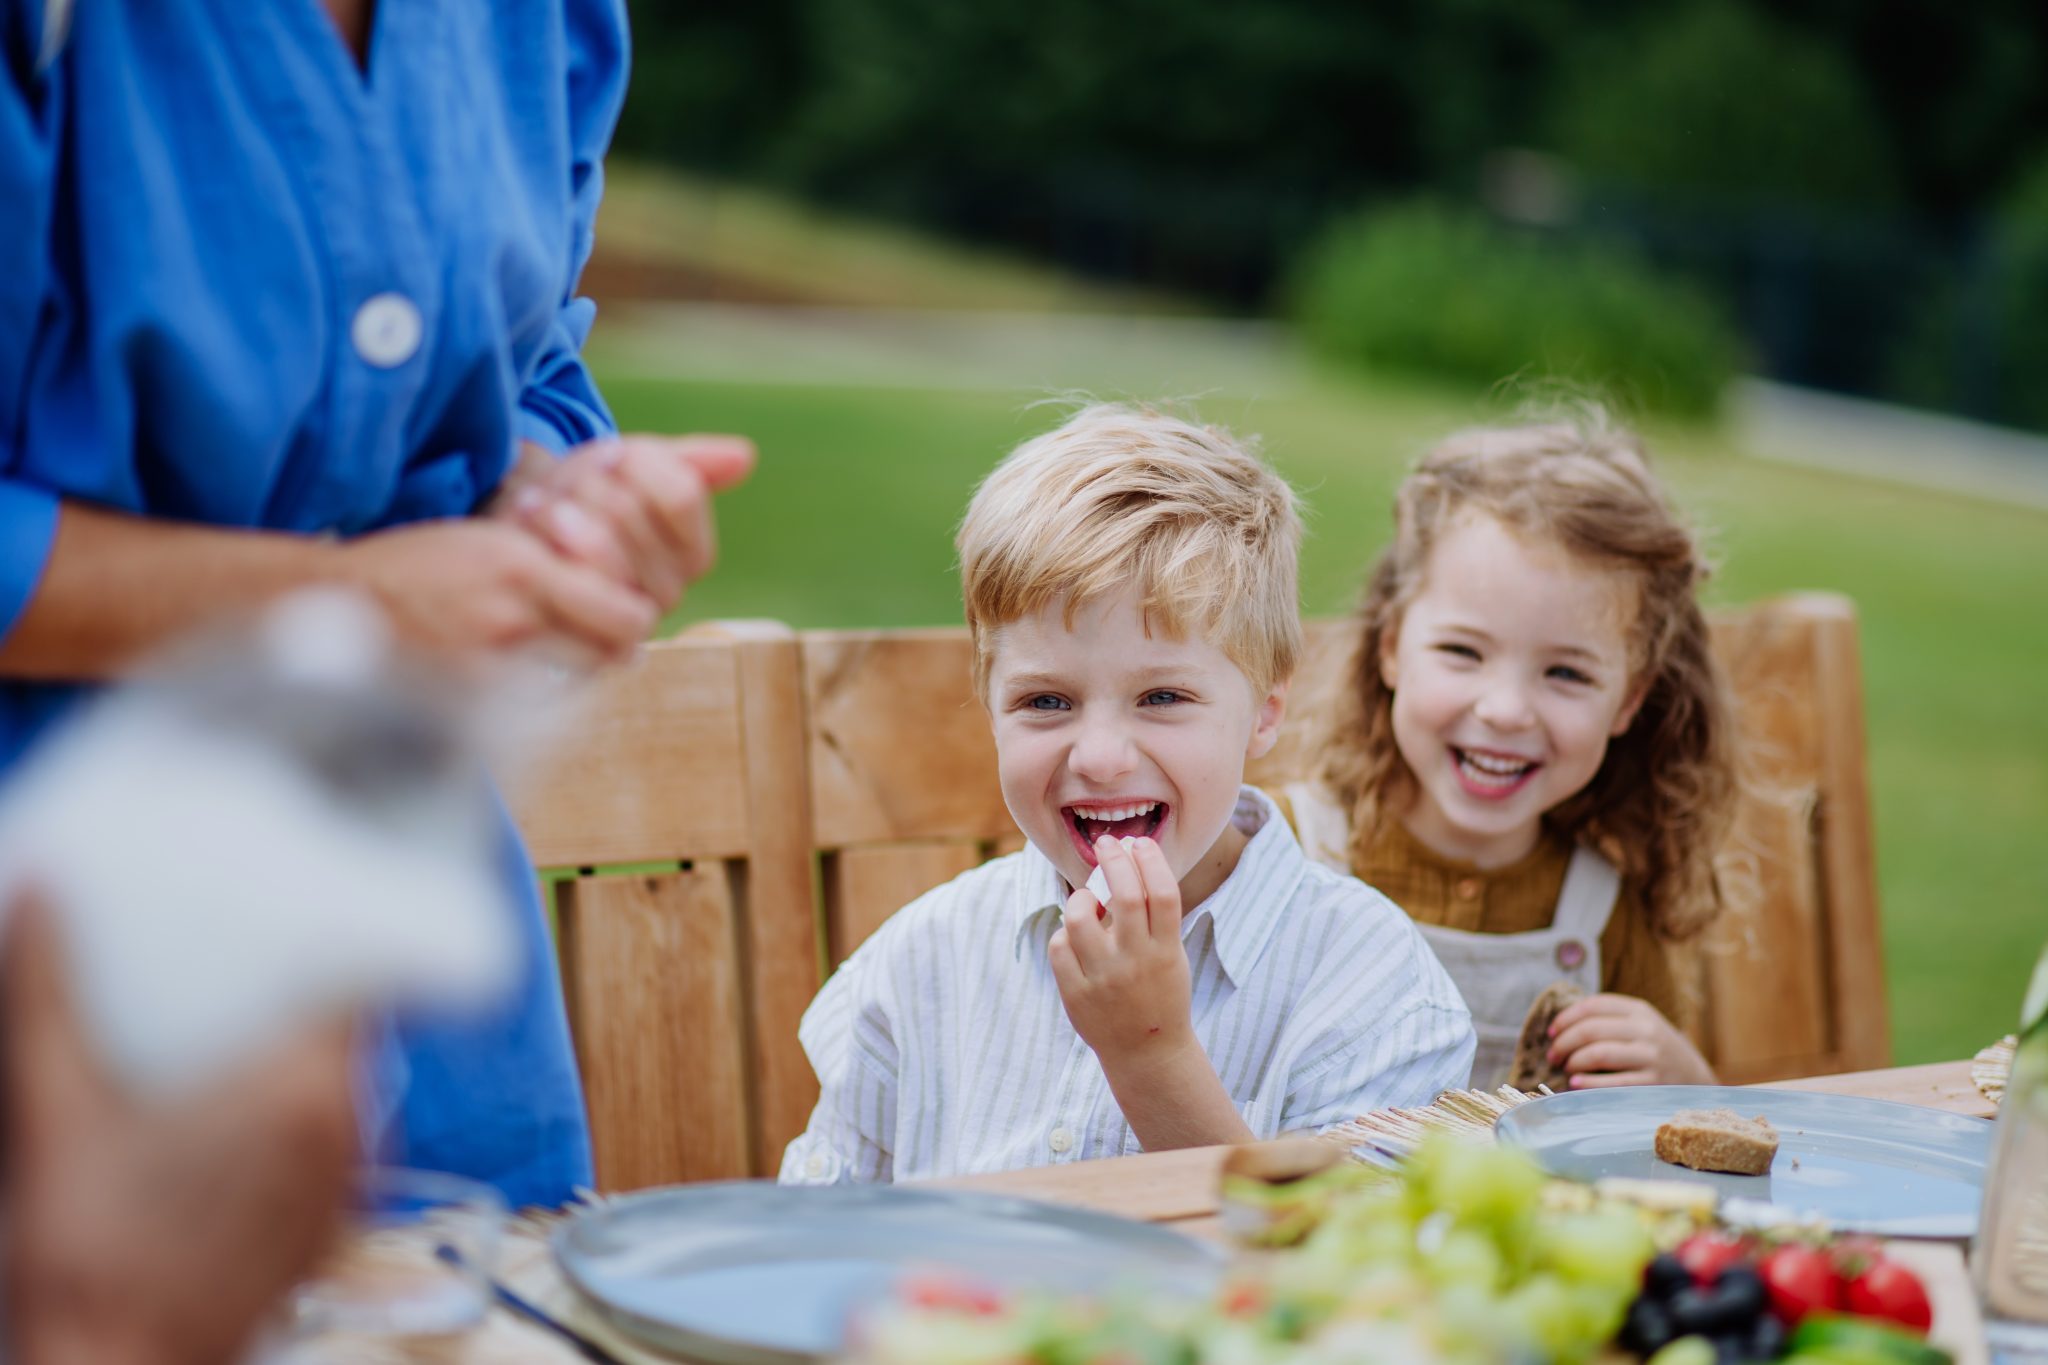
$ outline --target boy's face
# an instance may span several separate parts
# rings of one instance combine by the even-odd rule
[[[1284,711],[1285,683],[1260,696],[1233,662],[1206,638],[1171,639],[1160,631],[1149,635],[1134,591],[1078,611],[1070,631],[1062,620],[1063,602],[997,629],[992,636],[988,697],[1004,799],[1024,834],[1079,888],[1097,863],[1093,843],[1100,835],[1149,837],[1157,841],[1181,886],[1184,907],[1192,909],[1229,875],[1243,841],[1230,824],[1246,762],[1272,747]]]

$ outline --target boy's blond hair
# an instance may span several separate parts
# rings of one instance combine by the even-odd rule
[[[985,699],[994,631],[1060,601],[1069,628],[1081,608],[1135,585],[1147,621],[1179,640],[1196,631],[1223,651],[1262,695],[1292,675],[1302,648],[1296,578],[1301,526],[1292,489],[1243,443],[1221,428],[1196,425],[1148,407],[1098,403],[1084,408],[1056,429],[1021,444],[985,480],[972,498],[956,538],[967,620],[974,643],[974,686]]]

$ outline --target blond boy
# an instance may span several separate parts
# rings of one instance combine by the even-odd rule
[[[1004,799],[1030,846],[965,874],[904,907],[838,970],[806,1014],[800,1034],[823,1087],[808,1129],[785,1153],[783,1181],[903,1180],[1257,1138],[1339,1122],[1375,1107],[1423,1103],[1469,1074],[1475,1035],[1459,995],[1404,913],[1360,882],[1309,862],[1268,798],[1242,783],[1245,764],[1274,744],[1301,641],[1295,582],[1300,526],[1288,485],[1225,434],[1144,409],[1100,405],[1016,449],[977,490],[957,538],[978,692],[991,717]],[[1108,907],[1086,886],[1099,866]]]

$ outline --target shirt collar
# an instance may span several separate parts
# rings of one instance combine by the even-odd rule
[[[1234,868],[1217,890],[1184,917],[1182,931],[1184,941],[1204,917],[1211,922],[1219,963],[1234,984],[1241,984],[1266,947],[1306,873],[1307,861],[1289,826],[1270,797],[1255,787],[1242,786],[1232,820],[1251,834]],[[1016,953],[1021,958],[1028,935],[1043,915],[1058,915],[1070,890],[1055,865],[1028,841],[1022,855],[1025,863],[1009,913]]]

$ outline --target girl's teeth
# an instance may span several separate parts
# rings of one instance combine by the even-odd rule
[[[1506,785],[1522,777],[1534,764],[1527,761],[1483,756],[1467,752],[1460,754],[1460,767],[1477,782]]]

